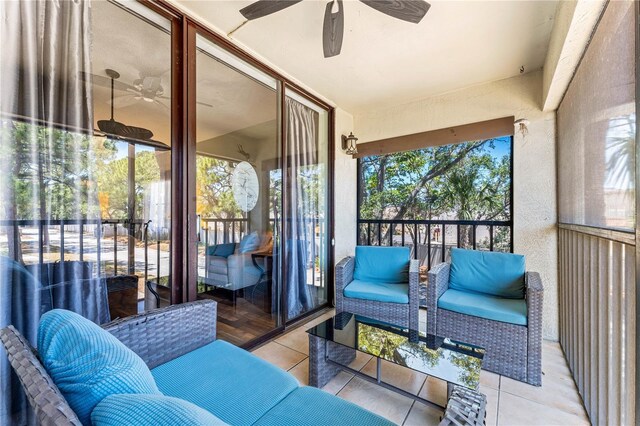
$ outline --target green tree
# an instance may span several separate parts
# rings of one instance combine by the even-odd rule
[[[384,219],[397,220],[412,219],[421,220],[444,219],[475,220],[508,220],[510,212],[510,155],[496,155],[495,145],[503,146],[511,142],[507,137],[423,149],[380,156],[367,157],[361,160],[360,177],[360,214],[363,219]],[[425,231],[421,232],[421,239],[412,226],[405,229],[416,244],[430,238]],[[470,244],[472,227],[461,227],[461,239],[463,244]],[[389,241],[390,233],[395,231],[388,226],[383,226],[382,241]]]
[[[204,218],[238,218],[243,217],[243,213],[235,201],[233,195],[231,180],[234,166],[232,162],[226,160],[205,156],[197,156],[196,163],[196,171],[198,178],[196,183],[197,205],[197,213]]]

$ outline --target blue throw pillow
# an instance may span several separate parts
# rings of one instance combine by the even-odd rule
[[[113,394],[161,394],[149,369],[142,359],[114,336],[89,320],[71,311],[55,309],[44,314],[41,318],[38,330],[38,349],[42,363],[51,377],[83,424],[90,425],[90,416],[95,406],[107,396]]]
[[[156,426],[169,425],[192,426],[208,426],[227,425],[224,422],[211,413],[185,400],[162,395],[130,394],[119,394],[105,397],[94,409],[91,414],[91,421],[94,426]]]
[[[260,239],[256,231],[244,236],[241,241],[239,247],[239,253],[246,253],[254,251],[258,249],[260,245]]]
[[[525,259],[523,255],[496,252],[478,251],[453,248],[451,252],[451,265],[449,283],[450,289],[480,293],[506,298],[519,299],[524,298],[524,287]]]
[[[356,246],[355,253],[355,262],[354,279],[367,282],[397,284],[404,283],[408,283],[408,278],[410,251],[409,247],[390,247],[368,246]]]

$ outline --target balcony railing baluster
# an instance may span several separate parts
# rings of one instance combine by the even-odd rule
[[[512,221],[488,220],[392,220],[358,219],[357,224],[358,244],[369,245],[384,245],[393,246],[396,242],[396,230],[401,229],[400,241],[402,246],[412,244],[412,257],[416,259],[427,256],[422,260],[429,269],[434,265],[433,257],[438,257],[443,262],[447,260],[447,249],[454,246],[459,247],[463,245],[470,248],[483,250],[487,250],[487,237],[485,233],[479,243],[478,236],[478,227],[485,227],[488,231],[488,250],[495,251],[495,230],[499,227],[509,227],[507,246],[511,249]],[[454,226],[457,234],[453,244],[447,245],[447,234],[448,226],[450,231]],[[373,230],[377,234],[377,241],[372,241],[372,230],[373,225],[378,228]],[[390,234],[389,238],[382,238],[383,229],[387,229]],[[426,255],[422,255],[419,250],[422,245],[426,246]],[[411,241],[407,241],[406,235],[407,231],[412,232]],[[463,231],[469,233],[469,240],[461,235]],[[424,231],[426,242],[421,244],[421,236]],[[366,237],[362,231],[366,229]],[[441,253],[436,252],[440,249]]]

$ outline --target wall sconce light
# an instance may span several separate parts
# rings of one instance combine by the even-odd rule
[[[344,152],[348,155],[353,155],[357,154],[357,142],[358,138],[354,136],[352,132],[350,132],[349,136],[342,135],[342,148]]]
[[[523,137],[525,137],[528,133],[528,127],[530,123],[528,119],[524,118],[520,118],[522,119],[515,120],[514,125],[516,128],[516,130],[520,132]]]

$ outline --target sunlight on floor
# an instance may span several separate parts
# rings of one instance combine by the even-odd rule
[[[544,341],[543,350],[543,387],[535,387],[488,372],[482,371],[480,390],[488,397],[486,426],[505,425],[588,425],[589,421],[558,342]],[[442,412],[348,374],[342,371],[322,389],[355,403],[401,425],[438,425]],[[254,350],[254,354],[290,372],[303,384],[308,384],[308,338],[305,330],[333,315],[331,311],[277,338]],[[410,392],[443,405],[446,403],[446,384],[438,379],[384,362],[382,368],[383,380]],[[350,367],[374,376],[375,364],[371,356],[359,353]],[[426,327],[424,311],[421,311],[421,329]]]

